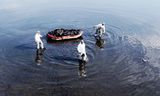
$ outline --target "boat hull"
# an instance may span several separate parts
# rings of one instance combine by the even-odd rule
[[[80,31],[79,34],[75,35],[61,36],[56,36],[52,34],[49,34],[48,32],[47,36],[48,40],[59,41],[67,40],[76,39],[81,37],[83,33],[83,31]]]

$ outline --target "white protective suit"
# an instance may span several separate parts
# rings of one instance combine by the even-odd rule
[[[37,31],[36,35],[35,33],[35,41],[37,45],[37,49],[38,49],[42,48],[43,50],[44,46],[43,43],[41,39],[42,35],[41,36],[40,31]]]
[[[104,32],[105,34],[105,25],[103,23],[99,23],[101,24],[98,24],[94,26],[97,32],[97,29],[101,28],[100,29],[100,33],[99,34],[101,37]]]
[[[82,54],[86,55],[84,57],[85,62],[86,61],[88,61],[87,54],[86,53],[85,44],[83,40],[78,44],[77,50],[79,54],[79,59],[82,59]]]

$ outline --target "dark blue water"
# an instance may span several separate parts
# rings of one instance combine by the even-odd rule
[[[160,55],[160,50],[160,30],[159,28],[160,24],[158,18],[160,16],[159,12],[160,4],[158,0],[154,2],[150,0],[146,1],[137,1],[139,0],[131,1],[124,0],[116,1],[117,0],[109,1],[98,0],[92,1],[78,1],[76,2],[72,0],[68,1],[59,0],[53,1],[48,0],[44,1],[41,0],[37,1],[26,0],[22,1],[12,0],[14,1],[7,0],[5,1],[0,1],[0,37],[0,92],[0,96],[160,96]],[[89,60],[86,65],[79,65],[76,46],[79,44],[80,40],[74,40],[62,42],[47,42],[45,36],[47,32],[56,28],[81,28],[84,32],[83,39],[86,44],[86,49]],[[44,36],[43,41],[46,49],[41,57],[42,61],[39,66],[35,61],[37,54],[36,45],[34,41],[34,35],[37,30],[40,30],[42,35]],[[103,21],[106,23],[106,30],[107,32],[101,40],[96,40],[94,37],[93,25]],[[84,70],[86,71],[86,77],[80,76],[79,73]]]

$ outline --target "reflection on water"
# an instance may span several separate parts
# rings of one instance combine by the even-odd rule
[[[82,59],[79,60],[79,76],[82,77],[86,77],[86,72],[85,68],[86,62],[84,59],[84,54],[81,55],[83,55]]]
[[[104,48],[104,43],[105,43],[104,39],[101,38],[103,37],[97,36],[94,38],[96,39],[96,43],[95,44],[100,48]]]
[[[40,49],[42,48],[36,50],[36,56],[35,60],[38,66],[39,65],[43,62],[43,57],[44,49]]]

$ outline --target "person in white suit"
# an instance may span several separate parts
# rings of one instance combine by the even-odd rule
[[[81,60],[84,59],[83,60],[87,62],[88,60],[85,47],[85,44],[83,40],[80,40],[82,41],[78,44],[77,49],[77,50],[79,54],[79,59]],[[85,57],[82,56],[83,54],[84,56]],[[82,58],[82,57],[83,57],[83,58]]]
[[[37,45],[37,49],[41,49],[39,48],[44,49],[44,45],[41,39],[42,35],[41,36],[40,31],[37,31],[35,35],[35,41]]]
[[[95,36],[100,36],[101,38],[102,34],[106,33],[105,32],[105,23],[101,23],[94,26],[95,30],[96,28],[96,32]]]

